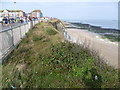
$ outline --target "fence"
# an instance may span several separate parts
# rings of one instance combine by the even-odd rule
[[[78,45],[81,44],[81,43],[78,38],[74,37],[65,31],[64,33],[63,33],[66,40],[70,42],[78,44]]]
[[[38,23],[40,22],[38,21],[33,21],[31,22],[26,23],[28,24],[24,24],[19,26],[15,26],[5,30],[0,31],[0,64],[2,64],[4,59],[6,58],[4,57],[7,57],[11,52],[21,41],[25,36],[28,31]]]

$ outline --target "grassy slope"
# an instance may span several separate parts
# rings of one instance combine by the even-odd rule
[[[118,76],[117,71],[113,69],[108,67],[105,65],[100,68],[100,67],[99,63],[96,63],[96,59],[90,54],[89,50],[85,49],[82,47],[76,45],[68,42],[64,40],[63,36],[56,32],[52,26],[47,23],[43,23],[36,25],[27,35],[27,36],[22,42],[12,53],[9,58],[7,63],[3,65],[3,77],[2,84],[3,82],[3,87],[12,87],[12,86],[24,88],[22,87],[46,88],[51,88],[49,87],[56,88],[60,87],[65,88],[72,88],[77,87],[75,88],[100,87],[118,87]],[[94,80],[95,76],[99,77]]]

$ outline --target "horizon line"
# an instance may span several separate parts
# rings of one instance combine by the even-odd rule
[[[49,2],[47,3],[52,2],[120,2],[120,0],[43,0],[45,1],[41,0],[33,0],[35,1],[31,0],[1,0],[0,2]]]

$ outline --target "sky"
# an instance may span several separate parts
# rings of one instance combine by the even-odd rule
[[[2,1],[6,1],[10,2],[8,1],[19,2],[118,2],[120,0],[33,0],[35,1],[31,0],[0,0]]]
[[[95,20],[117,20],[118,18],[118,1],[120,0],[0,0],[0,9],[18,9],[22,10],[26,12],[31,12],[32,10],[39,9],[43,12],[44,16],[57,17],[55,18],[63,19],[67,19],[84,20],[88,19]],[[16,4],[12,3],[15,2],[16,2]]]

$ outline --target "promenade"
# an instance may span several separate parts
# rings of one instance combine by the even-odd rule
[[[2,30],[9,29],[11,27],[16,27],[22,25],[21,23],[14,23],[10,24],[6,24],[8,25],[2,24],[4,25],[0,24],[0,32]]]
[[[70,36],[73,41],[74,42],[78,44],[84,44],[88,45],[90,49],[97,51],[99,55],[103,58],[104,58],[105,62],[111,66],[116,67],[114,68],[118,68],[118,55],[119,57],[118,53],[119,55],[118,50],[118,43],[116,42],[112,42],[106,39],[102,39],[98,34],[93,33],[86,30],[78,29],[73,25],[69,23],[65,22],[63,22],[66,28],[66,30],[65,30],[69,36]]]
[[[28,33],[30,29],[34,27],[36,24],[40,22],[41,21],[36,20],[38,21],[32,21],[25,24],[23,22],[22,24],[20,23],[8,24],[8,27],[7,25],[3,26],[2,27],[0,30],[0,43],[1,41],[0,46],[0,64],[2,64],[4,59],[5,58],[10,54],[8,53],[12,53],[11,52],[22,40],[26,35],[26,33]],[[11,27],[13,28],[10,28]]]

